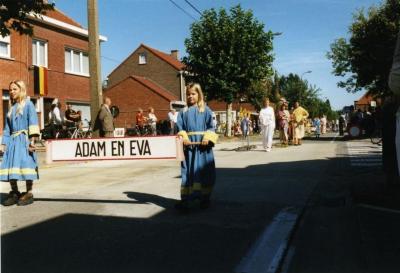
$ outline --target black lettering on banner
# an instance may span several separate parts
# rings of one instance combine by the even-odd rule
[[[102,154],[100,153],[103,152],[103,156],[106,156],[106,152],[105,143],[104,141],[102,142],[98,142],[97,145],[98,151],[98,155]]]
[[[90,152],[90,156],[98,156],[97,148],[95,143],[93,141],[91,144]]]
[[[124,156],[124,141],[118,141],[118,156],[122,156],[120,155]]]
[[[83,157],[88,157],[89,155],[89,144],[88,142],[84,142],[82,143],[83,153]]]
[[[111,144],[112,156],[118,156],[117,151],[118,147],[116,146],[117,142],[118,141],[111,141]]]
[[[144,153],[144,155],[149,154],[147,155],[151,155],[150,147],[147,139],[145,142]]]
[[[78,141],[76,148],[75,157],[79,157],[78,156],[82,157],[82,153],[80,145],[80,144]]]
[[[136,148],[135,143],[134,145],[135,141],[137,144],[137,140],[131,140],[130,143],[130,155],[137,155],[135,150]]]

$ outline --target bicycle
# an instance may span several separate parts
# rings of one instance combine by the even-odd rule
[[[381,145],[382,141],[382,128],[376,127],[372,133],[371,132],[370,139],[372,144]]]

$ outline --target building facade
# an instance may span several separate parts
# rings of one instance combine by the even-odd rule
[[[39,18],[31,17],[28,22],[33,25],[34,33],[32,37],[12,32],[9,37],[0,38],[0,87],[2,95],[2,106],[0,110],[0,136],[3,131],[5,116],[9,109],[9,83],[14,80],[21,79],[27,84],[28,94],[36,107],[41,129],[47,122],[51,104],[56,97],[62,105],[61,111],[64,112],[66,103],[72,104],[75,110],[81,110],[83,118],[90,120],[89,64],[88,55],[88,33],[86,29],[60,11],[56,9]],[[35,72],[39,67],[47,77],[38,78]],[[41,92],[35,92],[35,86],[41,85]],[[101,37],[101,41],[106,41],[106,37]]]

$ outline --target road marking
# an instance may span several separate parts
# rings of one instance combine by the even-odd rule
[[[281,273],[287,273],[289,271],[289,267],[294,256],[295,252],[295,247],[291,246],[288,251],[287,255],[282,265]]]
[[[291,211],[287,208],[285,208],[276,215],[271,224],[267,226],[263,233],[250,249],[246,256],[242,260],[236,268],[234,273],[274,273],[278,270],[289,241],[292,232],[299,216],[298,212]]]
[[[367,208],[381,211],[393,213],[400,214],[400,210],[391,209],[375,206],[370,205],[366,204],[358,204],[359,207]]]
[[[382,166],[382,146],[373,146],[368,143],[364,142],[347,142],[346,144],[348,152],[347,156],[350,160],[350,165],[356,167],[378,167]]]
[[[333,143],[339,135],[339,131],[338,133],[336,133],[332,140],[331,139],[330,143]]]

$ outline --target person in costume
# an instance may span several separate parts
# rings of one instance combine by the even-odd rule
[[[183,139],[185,160],[181,164],[181,174],[182,178],[181,189],[181,201],[176,204],[176,209],[187,209],[196,207],[207,208],[210,204],[210,198],[216,178],[216,174],[214,157],[212,147],[216,144],[218,137],[214,130],[212,119],[212,111],[205,105],[203,93],[200,85],[196,83],[189,84],[186,88],[188,107],[179,113],[177,121],[178,133]]]
[[[11,190],[3,205],[8,206],[16,204],[21,205],[28,205],[34,202],[32,191],[33,181],[38,179],[38,172],[37,157],[34,144],[35,138],[40,135],[36,110],[32,102],[27,97],[26,85],[23,81],[18,80],[10,83],[9,88],[10,95],[9,110],[6,116],[5,125],[3,132],[2,142],[0,148],[4,153],[2,162],[0,168],[0,180],[9,182],[11,186]],[[19,193],[17,181],[26,180],[26,193]]]
[[[295,108],[293,112],[294,120],[294,125],[293,123],[294,129],[294,135],[293,139],[294,145],[301,145],[302,143],[302,138],[304,137],[305,133],[305,122],[309,115],[309,114],[304,108],[299,105],[299,102],[295,102]]]
[[[260,112],[259,116],[259,120],[262,130],[262,145],[266,152],[270,152],[272,148],[274,131],[275,129],[275,116],[274,109],[270,106],[270,102],[268,98],[267,97],[264,101],[264,107]]]

